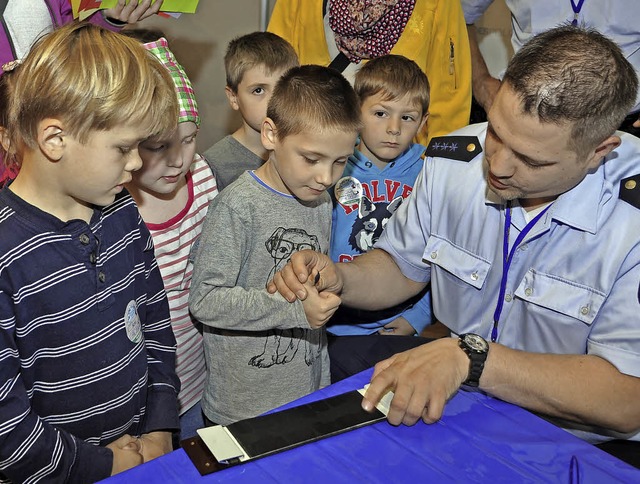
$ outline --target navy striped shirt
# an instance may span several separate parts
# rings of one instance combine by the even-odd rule
[[[175,374],[175,340],[171,329],[168,305],[160,273],[154,257],[152,240],[131,197],[124,192],[109,206],[95,212],[89,224],[80,220],[62,221],[22,200],[8,189],[0,190],[0,478],[18,482],[45,480],[81,482],[98,480],[111,474],[112,452],[102,447],[126,433],[136,435],[156,430],[178,428],[177,404],[178,380]]]

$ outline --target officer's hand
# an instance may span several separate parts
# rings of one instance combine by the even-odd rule
[[[326,291],[339,295],[342,289],[342,280],[334,264],[328,256],[311,250],[303,250],[293,254],[287,265],[275,274],[273,279],[267,283],[267,289],[269,293],[279,292],[288,302],[293,302],[297,299],[304,300],[307,296],[307,291],[304,286],[311,274],[319,274],[314,284],[319,292]]]
[[[365,410],[371,411],[383,396],[390,390],[394,392],[387,418],[392,425],[414,425],[420,417],[426,423],[433,423],[441,418],[445,404],[455,393],[468,376],[469,368],[469,358],[459,346],[457,338],[443,338],[397,354],[377,364],[370,385],[365,394],[362,405]]]

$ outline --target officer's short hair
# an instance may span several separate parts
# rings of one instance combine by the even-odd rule
[[[583,153],[592,149],[613,133],[634,105],[638,89],[638,81],[635,71],[615,43],[594,29],[568,24],[554,28],[535,36],[520,49],[509,63],[503,79],[521,99],[524,113],[537,116],[541,122],[561,124],[567,122],[573,123],[571,146],[577,153]]]

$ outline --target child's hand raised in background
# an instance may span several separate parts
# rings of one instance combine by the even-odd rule
[[[164,0],[156,0],[152,5],[151,0],[144,0],[138,3],[138,0],[119,0],[115,7],[104,10],[104,16],[107,18],[131,24],[139,21],[158,13]]]
[[[304,284],[307,293],[307,297],[302,302],[308,322],[313,329],[317,329],[325,325],[337,310],[341,302],[340,297],[330,292],[325,291],[319,292],[315,284],[318,276],[311,275]]]

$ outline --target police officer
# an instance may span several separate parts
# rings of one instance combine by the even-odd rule
[[[413,192],[388,223],[375,249],[349,263],[333,265],[327,257],[310,251],[298,253],[268,287],[279,292],[290,301],[306,297],[301,281],[320,270],[319,288],[340,294],[344,305],[375,310],[396,304],[415,294],[431,282],[434,316],[451,329],[454,337],[435,340],[378,362],[362,407],[370,410],[389,389],[395,392],[388,418],[392,424],[414,424],[420,417],[427,423],[439,420],[447,400],[465,383],[499,398],[549,416],[590,441],[640,439],[640,268],[640,174],[640,139],[615,131],[634,103],[638,87],[635,71],[614,43],[594,30],[564,25],[534,37],[511,59],[486,124],[470,126],[452,136],[431,140],[427,160]]]

